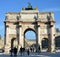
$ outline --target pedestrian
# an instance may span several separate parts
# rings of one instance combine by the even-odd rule
[[[22,48],[21,46],[19,53],[20,51],[21,57],[22,55],[22,51],[23,53]]]
[[[30,54],[29,50],[28,48],[27,52],[28,56]]]
[[[15,57],[16,55],[17,57],[17,49],[18,48],[14,47],[14,53],[13,51]]]
[[[30,47],[31,53],[32,51],[32,47]]]
[[[10,50],[10,54],[12,57],[13,53],[13,48],[11,48]]]
[[[38,48],[40,53],[40,46]]]

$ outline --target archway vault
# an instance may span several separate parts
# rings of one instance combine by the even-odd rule
[[[35,30],[31,28],[27,28],[26,30],[25,28],[24,34],[25,36],[25,33],[29,30],[30,30],[36,33],[36,31]]]

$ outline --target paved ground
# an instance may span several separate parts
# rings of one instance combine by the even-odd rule
[[[17,55],[17,56],[18,57],[60,57],[60,52],[52,53],[48,53],[44,52],[46,53],[30,53],[30,55],[28,56],[27,54],[20,56],[22,55]],[[0,54],[0,57],[16,57],[16,56],[10,56],[9,54]]]

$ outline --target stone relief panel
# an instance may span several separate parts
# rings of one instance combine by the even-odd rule
[[[28,19],[28,21],[34,19],[35,15],[37,18],[37,14],[21,14],[21,19],[25,19],[24,20]]]
[[[8,34],[16,34],[16,27],[14,26],[10,27],[9,26],[9,30]]]
[[[41,29],[41,34],[48,34],[47,25],[42,25],[44,26],[41,26],[40,31]]]
[[[48,17],[49,15],[49,13],[39,13],[39,15],[38,16],[40,21],[48,21],[47,15]],[[51,13],[51,20],[54,20],[54,13]]]
[[[6,14],[6,19],[9,20],[14,21],[12,20],[17,20],[17,16],[20,16],[17,14],[11,13],[7,13],[9,14]]]

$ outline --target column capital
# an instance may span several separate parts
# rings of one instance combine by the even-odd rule
[[[19,25],[19,27],[22,27],[22,25]]]
[[[39,25],[35,25],[37,26],[33,26],[37,28],[41,26]]]
[[[40,27],[40,25],[36,25],[39,27]]]
[[[6,25],[6,27],[9,27],[9,25]]]
[[[54,26],[52,25],[48,26],[51,28]]]
[[[22,27],[22,25],[17,25],[17,29],[18,28]]]

